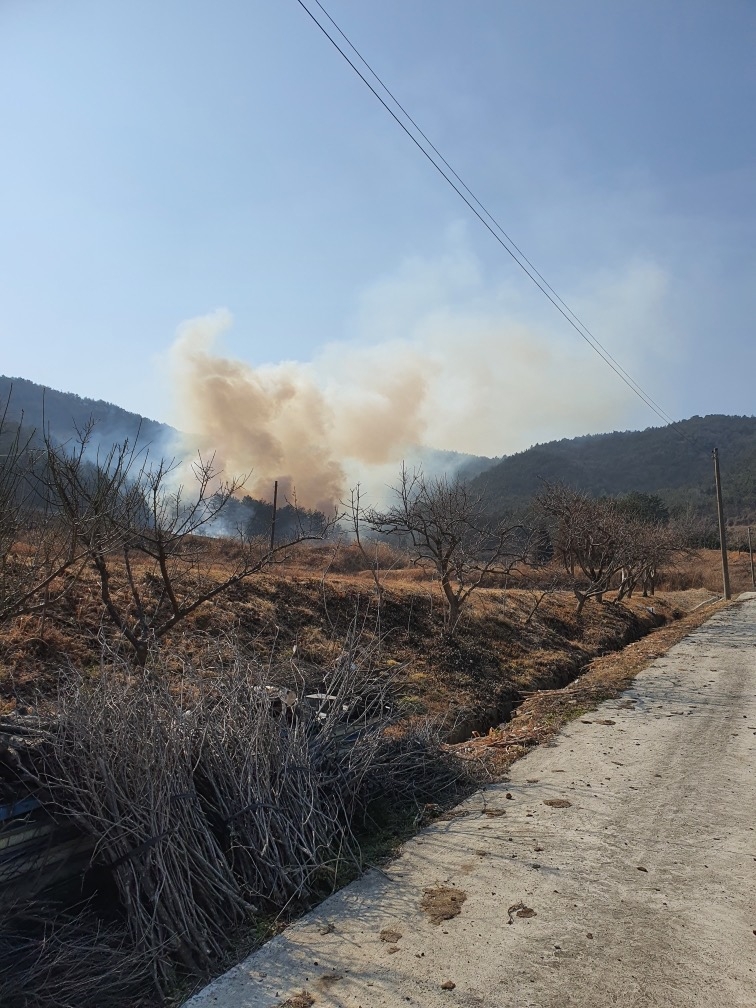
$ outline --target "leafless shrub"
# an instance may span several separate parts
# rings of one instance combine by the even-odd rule
[[[200,807],[193,779],[192,733],[180,705],[162,684],[142,673],[132,676],[126,663],[111,659],[93,685],[73,674],[64,680],[58,696],[59,722],[44,771],[53,809],[73,820],[96,841],[94,858],[112,870],[133,945],[151,959],[156,986],[164,991],[171,982],[175,960],[192,973],[204,975],[227,946],[227,934],[251,912]]]
[[[192,714],[196,747],[196,781],[208,819],[214,822],[235,873],[246,891],[276,906],[310,894],[314,875],[330,860],[351,856],[350,829],[355,804],[359,802],[364,779],[377,771],[376,758],[381,753],[380,738],[390,718],[390,677],[377,675],[372,667],[372,646],[365,646],[353,631],[335,664],[322,672],[322,679],[309,700],[304,699],[304,675],[293,662],[288,671],[288,679],[299,691],[273,686],[270,669],[248,662],[238,652],[220,675],[199,681],[200,692]]]
[[[342,504],[350,526],[349,530],[354,539],[353,549],[362,560],[362,569],[369,570],[373,579],[379,608],[383,600],[384,588],[381,573],[396,565],[396,553],[388,548],[386,544],[375,538],[366,541],[363,532],[365,521],[365,508],[363,503],[361,485],[357,484],[351,491],[349,501]]]
[[[457,756],[445,747],[444,741],[449,731],[447,717],[417,719],[409,731],[381,736],[381,749],[376,760],[378,771],[362,782],[360,810],[369,815],[371,802],[389,798],[398,807],[414,805],[420,807],[430,802],[443,807],[448,806],[459,800],[484,780],[470,763],[462,764]]]
[[[534,619],[545,600],[563,587],[563,579],[558,571],[550,571],[544,576],[544,572],[539,572],[541,576],[536,579],[523,574],[518,586],[530,596],[530,603],[523,621],[523,626],[529,626]]]

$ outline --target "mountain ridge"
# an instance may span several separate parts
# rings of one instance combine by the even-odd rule
[[[516,510],[525,506],[546,482],[562,482],[595,496],[620,496],[633,492],[658,494],[672,510],[710,511],[714,497],[712,448],[719,447],[725,507],[731,516],[745,517],[756,513],[756,417],[713,414],[693,417],[664,427],[650,427],[640,431],[627,431],[588,435],[540,444],[502,459],[473,480],[473,485],[499,507],[506,507]]]
[[[170,426],[129,411],[103,400],[90,399],[44,386],[23,378],[0,375],[0,404],[7,404],[7,420],[40,431],[46,427],[57,441],[64,442],[77,436],[77,432],[92,418],[96,421],[95,440],[104,445],[127,438],[133,442],[138,435],[141,444],[160,443],[176,437],[178,432]]]

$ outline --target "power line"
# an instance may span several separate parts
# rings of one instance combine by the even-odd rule
[[[451,166],[377,74],[318,0],[314,0],[318,7],[368,71],[447,169],[453,178],[445,171],[370,82],[326,28],[302,0],[296,0],[302,8],[400,127],[504,249],[580,336],[647,407],[667,425],[672,426],[678,434],[695,447],[695,443],[680,429],[678,425],[624,369],[561,298]]]
[[[469,188],[452,166],[424,132],[416,121],[389,88],[383,80],[361,54],[319,1],[314,1],[358,58],[428,145],[485,215],[517,253],[532,270],[586,334],[597,344],[630,381],[636,384],[622,366],[600,342],[564,301],[494,217],[484,204]],[[665,416],[665,412],[658,407]]]

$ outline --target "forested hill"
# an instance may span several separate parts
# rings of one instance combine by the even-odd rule
[[[542,444],[503,459],[475,479],[475,487],[484,490],[496,507],[519,508],[527,504],[543,485],[543,480],[560,481],[596,496],[617,496],[634,491],[659,494],[672,510],[691,508],[701,512],[710,510],[714,499],[712,448],[719,447],[725,509],[730,518],[756,517],[756,417],[709,416],[696,416],[675,425],[635,432],[620,432],[585,436]]]
[[[127,438],[133,442],[138,433],[140,444],[165,445],[176,433],[171,427],[142,417],[105,401],[82,398],[75,394],[49,389],[25,379],[0,376],[0,407],[8,403],[7,420],[15,424],[22,420],[25,428],[41,431],[44,425],[56,441],[63,442],[75,437],[77,428],[81,429],[92,419],[96,422],[95,439],[98,443],[107,446]]]

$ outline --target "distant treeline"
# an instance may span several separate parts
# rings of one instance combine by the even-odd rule
[[[272,529],[273,513],[272,503],[246,495],[240,499],[236,497],[227,503],[223,513],[224,533],[230,535],[241,533],[247,538],[270,537]],[[303,508],[285,501],[278,504],[276,511],[275,539],[278,543],[299,537],[303,532],[307,534],[321,535],[328,525],[328,519],[322,511]]]

